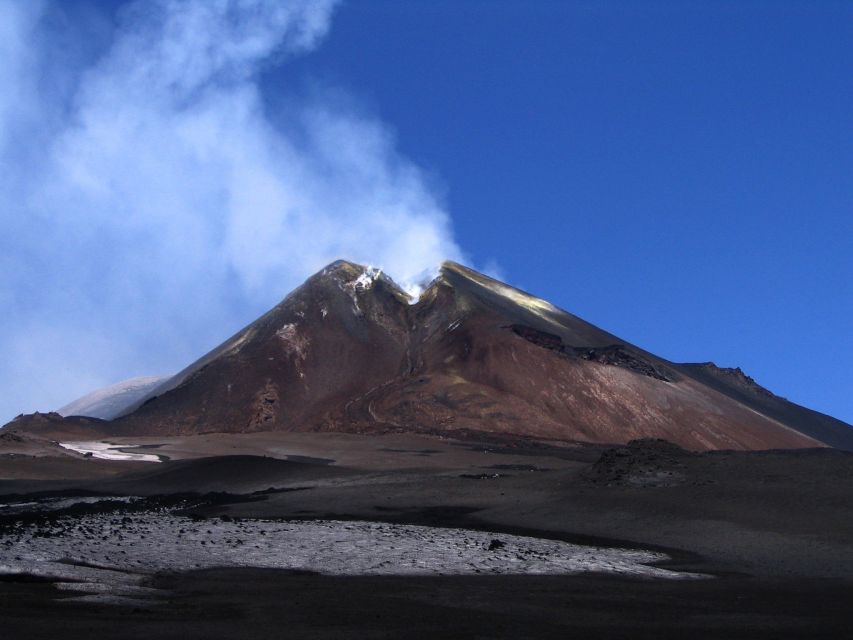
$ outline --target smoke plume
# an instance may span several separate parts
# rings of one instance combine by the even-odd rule
[[[0,2],[0,219],[3,229],[0,251],[0,351],[5,356],[0,364],[0,421],[23,411],[53,409],[92,389],[131,376],[174,372],[266,309],[310,274],[339,256],[381,267],[403,282],[446,259],[460,258],[446,210],[418,167],[397,152],[393,133],[381,121],[356,109],[335,90],[319,89],[302,96],[294,86],[272,115],[263,90],[263,72],[319,47],[329,31],[334,1],[145,0],[122,7],[116,19],[72,12],[64,3]]]

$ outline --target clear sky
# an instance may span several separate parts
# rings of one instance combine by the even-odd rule
[[[174,371],[258,315],[330,256],[380,263],[404,281],[446,254],[496,274],[664,358],[740,366],[762,385],[797,402],[853,423],[853,3],[826,1],[617,2],[375,1],[299,5],[296,14],[257,17],[256,1],[219,14],[210,8],[186,17],[184,31],[164,28],[179,10],[167,1],[142,11],[126,4],[77,1],[4,22],[42,34],[9,53],[0,80],[30,88],[27,109],[51,125],[37,127],[50,157],[23,150],[9,123],[29,119],[0,101],[0,128],[6,122],[4,165],[29,175],[34,162],[54,168],[20,193],[17,185],[0,185],[0,219],[7,229],[0,298],[13,311],[3,324],[9,354],[0,381],[16,380],[0,417],[73,399],[76,393],[126,377]],[[60,360],[78,362],[37,392],[28,391]],[[44,228],[55,229],[50,252],[45,249]],[[63,84],[48,91],[43,80],[60,76]],[[177,48],[190,54],[163,61]]]

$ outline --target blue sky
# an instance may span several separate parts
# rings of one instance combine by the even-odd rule
[[[0,380],[15,380],[14,393],[0,404],[4,413],[50,408],[92,388],[129,376],[173,371],[250,320],[330,256],[342,255],[383,264],[404,280],[447,254],[491,271],[640,346],[675,361],[712,361],[741,368],[780,395],[853,423],[853,180],[853,4],[842,2],[448,2],[307,3],[293,15],[246,19],[263,4],[251,3],[191,16],[195,33],[214,34],[199,45],[160,27],[179,8],[167,1],[130,14],[126,3],[50,3],[21,27],[41,33],[21,50],[42,52],[36,63],[18,54],[19,68],[0,79],[70,77],[58,90],[30,82],[31,113],[48,114],[51,127],[38,126],[53,172],[38,179],[23,198],[30,210],[21,215],[19,194],[6,184],[0,212],[7,234],[1,295],[14,312],[0,329],[25,328],[4,347],[20,365],[4,364]],[[123,78],[152,71],[137,68],[168,36],[190,52],[235,41],[220,66],[202,65],[198,82],[176,90],[173,83],[138,94]],[[3,163],[26,173],[34,160],[9,136]],[[57,229],[60,256],[50,260],[42,244],[45,225]],[[186,61],[153,70],[156,79],[173,70],[182,83]],[[238,26],[262,29],[268,38],[258,47]],[[130,148],[149,161],[119,162]],[[102,146],[118,138],[125,144],[106,154]],[[30,392],[57,367],[63,374]],[[249,191],[236,186],[261,173]],[[56,195],[35,198],[47,183]],[[56,55],[58,41],[75,56]],[[163,173],[183,178],[165,184]]]
[[[740,366],[776,393],[853,422],[853,89],[853,4],[829,2],[677,2],[352,2],[340,9],[326,45],[287,71],[348,86],[396,128],[401,149],[443,180],[458,242],[478,265],[494,260],[508,279],[633,342],[676,361],[713,360],[724,366]]]

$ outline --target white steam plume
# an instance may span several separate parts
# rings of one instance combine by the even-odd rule
[[[91,35],[58,4],[0,1],[0,219],[3,229],[0,251],[0,354],[0,422],[21,411],[50,410],[94,388],[126,377],[175,371],[260,313],[313,272],[339,256],[380,266],[403,282],[446,258],[459,259],[447,214],[418,168],[396,152],[393,136],[382,123],[351,108],[326,91],[290,101],[271,118],[261,90],[260,71],[319,46],[329,27],[334,2],[257,0],[140,1],[121,10],[117,26],[101,37],[101,47],[56,49]]]

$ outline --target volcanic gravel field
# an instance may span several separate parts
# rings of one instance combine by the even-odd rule
[[[44,474],[44,459],[18,452],[1,459],[12,477],[0,481],[0,633],[3,639],[154,638],[162,639],[309,638],[648,638],[839,638],[850,632],[853,564],[853,454],[837,451],[694,453],[660,441],[641,441],[622,447],[553,447],[521,440],[455,441],[419,436],[263,435],[129,440],[110,446],[156,452],[162,463],[109,460],[63,450],[67,480]]]

